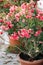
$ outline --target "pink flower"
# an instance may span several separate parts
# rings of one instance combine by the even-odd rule
[[[14,0],[15,3],[17,0]]]
[[[13,6],[10,7],[10,12],[13,12],[11,13],[15,12],[15,10],[19,7],[13,5]]]
[[[10,7],[10,12],[14,12],[15,10],[14,5]]]
[[[4,30],[6,29],[4,28],[6,28],[3,24],[0,28]]]
[[[6,24],[9,25],[11,24],[11,21],[6,21]]]
[[[2,30],[1,32],[0,30],[0,35],[3,34]]]
[[[23,38],[26,37],[26,38],[30,38],[31,36],[27,31],[26,29],[20,29],[22,30],[18,31],[18,35]]]
[[[24,33],[20,31],[18,31],[18,35],[23,38],[25,37]]]
[[[32,36],[30,34],[26,33],[25,36],[26,38],[30,38]]]
[[[36,18],[40,19],[40,15],[39,13],[36,17]]]
[[[13,26],[14,25],[10,22],[12,21],[7,21],[6,23],[9,28],[12,28]]]
[[[42,31],[41,30],[37,30],[39,31],[35,31],[37,32],[33,35],[35,36],[36,36],[36,37],[40,35]]]
[[[23,19],[22,21],[24,24],[25,20],[25,19]]]
[[[15,33],[11,35],[11,38],[15,40],[18,40],[19,38],[18,34],[15,32],[13,32]]]
[[[39,44],[43,44],[43,41],[39,41]]]
[[[31,28],[30,30],[29,28],[28,33],[33,34],[34,32]]]
[[[3,21],[3,19],[0,19],[0,23],[4,22]]]
[[[37,9],[37,13],[39,14],[43,14],[43,11],[39,9]]]
[[[40,16],[40,20],[43,21],[43,16]]]
[[[3,25],[0,27],[2,30],[6,30],[5,31],[9,30],[9,27],[7,27]]]
[[[19,13],[22,17],[23,13],[21,10]]]
[[[10,12],[9,11],[8,16],[12,16],[12,12]]]
[[[31,18],[33,16],[27,15],[26,14],[26,18]]]
[[[15,17],[18,22],[20,18],[20,14],[18,12],[16,15],[15,13]]]
[[[12,28],[13,26],[13,24],[11,24],[7,27]]]
[[[23,16],[24,15],[26,14],[26,10],[24,9],[23,8],[21,12]]]
[[[26,9],[27,8],[27,4],[25,3],[24,2],[21,6],[22,9]]]
[[[0,2],[3,2],[3,0],[0,0]]]
[[[34,11],[32,8],[31,12],[33,13]]]

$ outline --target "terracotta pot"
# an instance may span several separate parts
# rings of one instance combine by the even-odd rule
[[[22,60],[21,58],[20,61],[21,65],[43,65],[43,60],[39,60],[31,62]]]
[[[16,44],[18,46],[20,46],[20,42],[21,41],[17,40],[12,39],[9,35],[9,44],[10,42],[8,49],[9,52],[17,54],[21,51],[20,50],[15,48]]]
[[[26,61],[20,58],[20,57],[19,55],[19,60],[21,64],[22,65],[43,65],[43,59],[39,60],[30,61]]]
[[[19,40],[15,40],[9,37],[10,46],[13,46],[21,44],[20,43],[20,41]]]

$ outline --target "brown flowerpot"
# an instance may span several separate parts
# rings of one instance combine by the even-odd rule
[[[21,59],[20,60],[21,65],[43,65],[43,60],[33,61],[34,62],[25,61]]]
[[[20,41],[19,40],[15,40],[9,37],[10,46],[13,46],[18,45],[19,47]]]
[[[9,35],[9,43],[10,43],[8,48],[7,51],[11,53],[16,53],[17,54],[21,51],[14,46],[20,46],[20,42],[21,41],[17,40],[12,39]]]
[[[19,55],[19,60],[21,64],[22,65],[43,65],[43,59],[40,60],[28,61],[21,59]]]

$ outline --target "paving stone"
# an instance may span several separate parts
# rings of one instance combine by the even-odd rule
[[[2,45],[1,44],[0,51],[0,65],[20,65],[19,61],[17,60],[19,59],[18,54],[8,53],[7,52],[7,55],[5,51],[8,46],[9,45],[4,45],[6,44]]]

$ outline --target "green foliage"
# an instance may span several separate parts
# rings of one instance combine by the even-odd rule
[[[15,40],[15,37],[18,37],[20,41],[21,44],[19,46],[16,46],[12,48],[12,47],[10,47],[8,49],[11,49],[9,51],[12,51],[12,49],[18,51],[18,50],[22,52],[23,52],[31,56],[32,58],[39,54],[38,53],[43,53],[43,32],[41,28],[43,27],[43,21],[40,20],[39,18],[36,18],[37,15],[38,15],[38,12],[36,11],[36,8],[34,7],[34,3],[32,5],[28,3],[26,3],[26,2],[29,2],[29,0],[18,0],[15,2],[13,0],[9,0],[7,1],[7,0],[4,0],[3,2],[1,2],[1,4],[0,4],[0,12],[1,14],[0,14],[1,15],[0,18],[2,18],[4,21],[3,24],[2,24],[2,22],[1,22],[2,25],[4,25],[9,28],[7,31],[9,35],[11,35],[12,37],[14,37]],[[12,12],[12,9],[13,8],[12,5],[17,5],[17,8],[14,7],[15,10]],[[11,12],[9,12],[9,8],[10,8],[10,6],[11,6],[12,8],[11,8]],[[21,3],[24,6],[24,9],[21,7]],[[8,3],[12,4],[10,6],[8,6]],[[7,13],[10,14],[11,14],[6,16]],[[21,30],[23,30],[23,32],[21,33]],[[43,16],[43,15],[41,15],[39,14],[40,16]],[[9,17],[6,19],[7,16]],[[18,32],[20,32],[19,35]],[[17,33],[17,35],[14,34]],[[14,36],[12,36],[12,33]],[[24,4],[23,2],[25,2]],[[31,12],[32,10],[33,12]],[[4,12],[4,14],[2,12]],[[8,23],[6,24],[6,22]],[[6,6],[7,3],[7,6]],[[3,7],[3,6],[5,6]],[[28,7],[30,7],[28,8]],[[23,20],[25,20],[23,21]],[[12,25],[14,25],[12,26]],[[26,30],[24,31],[24,30]],[[32,31],[30,32],[30,31]],[[25,33],[27,33],[25,34]],[[30,35],[30,37],[29,36]],[[2,4],[3,3],[3,4]],[[22,3],[23,3],[23,4]],[[30,5],[31,5],[31,6]],[[33,10],[34,10],[34,11]],[[24,13],[23,13],[24,12]],[[11,27],[10,26],[11,26]],[[29,31],[29,32],[28,32]],[[14,33],[15,32],[15,33]],[[20,35],[21,34],[21,35]],[[29,34],[29,35],[28,34]],[[36,34],[36,35],[35,35]],[[27,37],[26,37],[27,36]]]
[[[17,5],[18,6],[25,2],[30,2],[30,0],[2,0],[4,1],[0,2],[0,12],[3,12],[8,13],[9,11],[10,6],[13,5]],[[35,1],[36,1],[37,0],[35,0]],[[10,4],[10,5],[9,6],[9,4]],[[4,6],[5,6],[5,7],[4,8]]]

